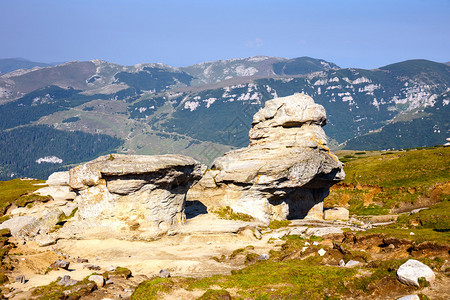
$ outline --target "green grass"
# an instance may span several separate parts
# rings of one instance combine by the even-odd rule
[[[253,217],[247,214],[242,213],[234,212],[232,208],[228,206],[224,207],[220,207],[212,212],[217,215],[220,218],[228,220],[236,220],[250,222],[254,220]]]
[[[432,193],[433,188],[440,184],[444,184],[450,181],[450,148],[437,147],[430,147],[425,149],[418,150],[390,152],[373,152],[378,155],[366,151],[363,157],[353,159],[345,164],[344,168],[346,175],[344,182],[337,185],[331,189],[330,194],[325,200],[325,207],[340,206],[346,206],[352,215],[381,215],[388,214],[393,210],[405,207],[415,207],[421,198],[428,198],[430,204],[448,199],[449,195]],[[351,152],[347,151],[342,153],[343,157],[349,157]],[[368,197],[371,201],[365,201]]]
[[[43,187],[44,186],[36,186],[32,184],[43,183],[46,181],[38,180],[27,180],[15,179],[8,181],[0,181],[0,215],[3,215],[8,207],[14,202],[19,199],[19,204],[24,204],[23,207],[28,203],[26,195],[27,195]]]
[[[274,220],[270,222],[268,227],[271,229],[278,229],[280,228],[289,226],[291,222],[288,220]]]

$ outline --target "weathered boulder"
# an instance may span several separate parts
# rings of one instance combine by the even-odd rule
[[[3,229],[8,228],[13,236],[17,236],[17,235],[21,229],[30,224],[36,221],[36,218],[35,218],[31,216],[17,216],[5,221],[4,222],[0,224],[0,229]]]
[[[146,156],[115,154],[101,157],[70,170],[69,186],[76,192],[77,196],[74,201],[78,206],[78,210],[73,221],[70,226],[64,226],[61,231],[62,235],[69,233],[77,237],[92,236],[94,232],[97,238],[152,239],[165,233],[174,225],[184,223],[185,219],[184,205],[186,192],[192,184],[201,178],[202,172],[200,163],[189,157],[178,155],[168,155]]]
[[[410,259],[401,265],[397,271],[397,276],[399,281],[407,285],[419,287],[419,278],[423,278],[431,283],[435,280],[435,275],[431,268],[424,264],[419,261],[412,259]]]
[[[264,222],[276,219],[309,218],[323,219],[323,199],[328,195],[330,186],[344,179],[343,165],[334,154],[332,154],[326,144],[326,136],[322,128],[326,121],[326,113],[322,106],[314,103],[312,98],[303,94],[296,94],[288,97],[274,99],[266,102],[265,107],[254,115],[251,129],[249,133],[250,143],[248,147],[229,152],[214,161],[211,169],[204,176],[200,182],[189,191],[189,200],[201,200],[210,210],[219,207],[230,206],[234,211],[248,214]]]
[[[55,201],[59,201],[72,200],[74,199],[76,195],[71,189],[68,184],[69,184],[69,172],[55,172],[50,175],[46,182],[48,186],[40,189],[34,193],[44,196],[50,195]]]

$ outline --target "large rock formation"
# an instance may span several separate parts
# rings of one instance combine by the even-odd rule
[[[115,154],[100,157],[92,161],[74,168],[70,170],[69,186],[77,193],[75,200],[78,206],[78,211],[75,216],[75,220],[61,229],[60,235],[67,237],[67,234],[77,237],[85,236],[102,238],[145,239],[151,239],[167,232],[173,225],[182,224],[185,220],[184,206],[186,193],[190,186],[202,177],[201,164],[191,158],[179,155],[166,155],[148,156],[126,155]]]
[[[210,210],[222,206],[229,206],[235,211],[248,214],[262,221],[291,218],[323,218],[323,200],[328,195],[330,186],[344,178],[343,165],[334,154],[332,154],[326,144],[326,136],[322,128],[326,123],[326,113],[322,106],[314,103],[312,98],[303,94],[296,94],[288,97],[274,99],[266,102],[265,107],[254,115],[252,127],[249,133],[250,145],[246,148],[229,152],[214,161],[211,169],[207,172],[199,183],[191,189],[188,195],[189,199],[202,201]]]

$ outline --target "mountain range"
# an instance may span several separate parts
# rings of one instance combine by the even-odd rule
[[[335,149],[371,150],[408,148],[443,144],[449,135],[450,68],[448,64],[422,60],[409,60],[370,70],[351,68],[341,68],[332,62],[308,57],[289,59],[276,57],[257,56],[247,58],[207,62],[186,67],[173,67],[158,63],[145,63],[132,66],[125,66],[99,60],[63,63],[55,66],[31,62],[21,59],[0,59],[0,71],[7,74],[0,75],[0,146],[0,179],[22,176],[45,177],[50,173],[109,152],[144,154],[182,153],[208,163],[232,148],[246,146],[253,115],[268,100],[297,93],[306,93],[327,110],[328,124],[324,128],[329,138],[329,144]]]

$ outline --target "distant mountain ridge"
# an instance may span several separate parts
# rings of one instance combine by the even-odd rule
[[[324,106],[328,115],[328,125],[324,127],[333,148],[382,149],[427,146],[444,143],[450,135],[448,116],[450,81],[450,65],[424,60],[409,60],[370,70],[350,68],[339,68],[336,64],[319,59],[304,57],[290,59],[275,57],[258,56],[246,58],[207,62],[186,67],[173,67],[158,63],[144,63],[131,66],[124,66],[100,60],[64,63],[59,65],[16,70],[0,76],[0,112],[3,117],[0,121],[0,132],[33,132],[20,129],[39,126],[39,133],[48,128],[50,138],[80,131],[94,139],[98,135],[114,138],[108,144],[111,148],[98,147],[85,153],[91,158],[94,154],[116,151],[124,153],[147,154],[179,153],[191,156],[207,163],[231,148],[246,146],[253,114],[261,108],[267,100],[297,93],[305,93]],[[13,154],[22,149],[8,149],[8,155],[0,153],[0,178],[15,176],[34,176],[58,167],[47,162],[37,165],[28,159],[26,166],[15,163]],[[36,158],[56,156],[50,148],[37,147]],[[14,147],[19,147],[21,140],[14,142]],[[14,135],[8,135],[20,140],[20,134]],[[66,167],[64,162],[59,167]]]
[[[4,59],[0,59],[0,74],[4,74],[20,69],[31,69],[35,67],[46,67],[53,66],[56,64],[48,63],[35,62],[22,58],[6,58]]]

